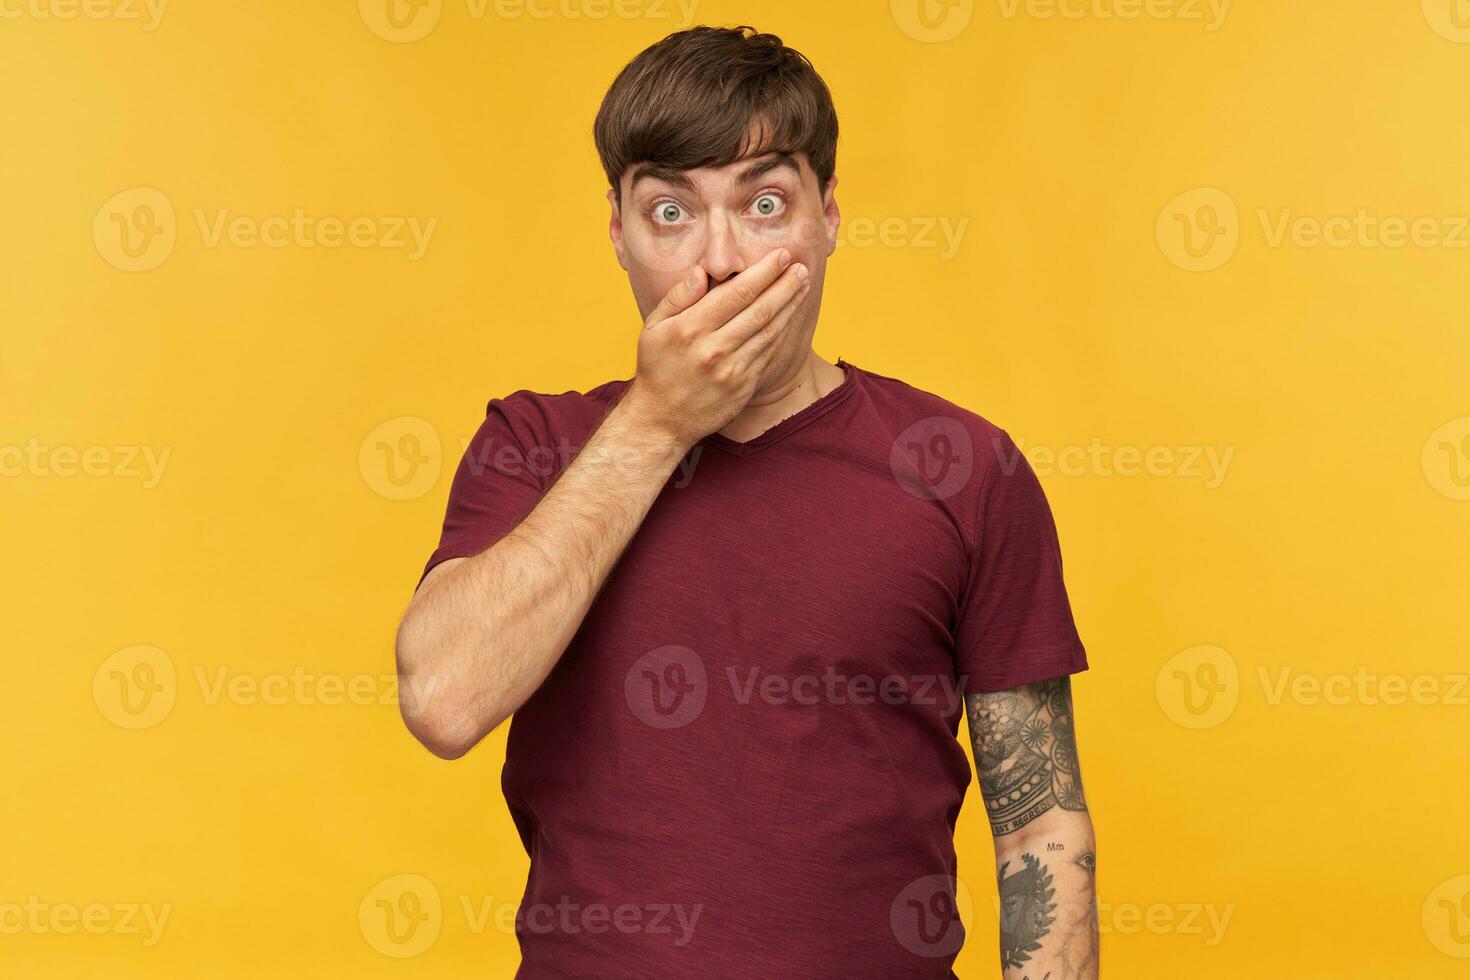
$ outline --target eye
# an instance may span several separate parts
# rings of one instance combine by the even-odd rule
[[[654,222],[661,225],[670,225],[679,223],[686,215],[685,209],[679,203],[669,200],[662,200],[654,203],[651,207],[651,211]]]
[[[784,208],[785,202],[781,195],[771,192],[765,192],[758,196],[753,203],[752,206],[756,213],[764,217],[768,217],[778,213]]]

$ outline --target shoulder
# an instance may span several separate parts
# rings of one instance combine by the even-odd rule
[[[506,424],[516,435],[537,444],[559,439],[579,442],[587,437],[621,395],[630,382],[626,380],[611,380],[586,390],[568,390],[556,393],[519,389],[507,394],[490,398],[486,406],[486,425]]]
[[[873,416],[892,438],[895,452],[927,452],[930,456],[944,455],[963,465],[970,484],[984,483],[997,462],[1010,464],[1019,453],[1008,432],[993,421],[940,395],[905,381],[854,366]]]
[[[629,383],[623,380],[606,382],[585,391],[571,390],[555,393],[520,389],[488,399],[485,416],[464,448],[457,480],[467,486],[480,484],[491,477],[509,476],[533,480],[544,489],[567,464],[592,434]]]
[[[1050,517],[1044,493],[1023,453],[1006,430],[989,419],[938,394],[894,378],[863,370],[858,379],[866,397],[866,408],[896,481],[906,492],[943,509],[958,528],[966,547],[974,552],[983,538],[998,539],[986,531],[1015,524],[1043,526]]]

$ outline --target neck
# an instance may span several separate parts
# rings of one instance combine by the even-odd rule
[[[788,372],[771,387],[757,394],[752,400],[720,433],[730,439],[742,442],[755,438],[781,421],[797,413],[840,385],[844,378],[843,369],[818,356],[814,350],[808,350],[806,357],[797,359]]]

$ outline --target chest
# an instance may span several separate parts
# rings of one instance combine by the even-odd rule
[[[822,467],[748,465],[750,460],[718,460],[688,484],[667,486],[604,586],[578,638],[627,656],[672,643],[701,651],[720,666],[795,676],[832,669],[871,674],[935,672],[946,669],[953,623],[965,577],[965,548],[955,520],[940,504],[905,493],[886,468],[823,461]]]

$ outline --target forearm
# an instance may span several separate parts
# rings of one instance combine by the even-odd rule
[[[998,874],[1001,963],[1003,980],[1097,980],[1099,967],[1096,891],[1095,836],[1087,810],[1072,811],[1053,808],[1013,833],[996,838],[995,849]]]
[[[966,694],[966,702],[981,792],[986,804],[997,857],[1001,961],[1003,980],[1096,980],[1099,968],[1094,831],[1083,788],[1075,734],[1070,678],[1064,676],[1004,691]]]
[[[649,424],[630,392],[608,416],[528,516],[492,547],[425,582],[405,614],[398,633],[397,647],[404,716],[413,732],[437,754],[452,758],[465,752],[521,705],[543,681],[578,629],[599,589],[687,449],[681,439]]]

